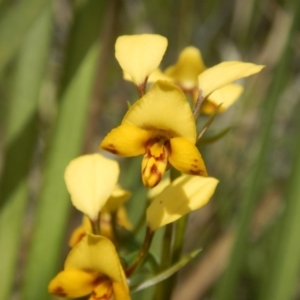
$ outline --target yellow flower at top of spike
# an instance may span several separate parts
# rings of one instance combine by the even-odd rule
[[[155,70],[149,78],[149,82],[154,82],[159,79],[169,80],[177,84],[184,92],[192,94],[195,101],[196,101],[200,90],[206,101],[203,103],[202,112],[207,113],[212,113],[221,103],[220,112],[224,111],[236,101],[243,91],[243,87],[241,85],[233,83],[232,82],[238,79],[252,75],[260,71],[264,67],[254,64],[235,61],[232,61],[221,63],[211,68],[206,68],[202,58],[201,52],[196,47],[190,46],[183,49],[180,54],[176,64],[169,66],[163,73],[159,70]],[[222,84],[212,90],[208,93],[205,92],[208,81],[211,83],[217,84],[225,80],[227,84]],[[203,78],[207,78],[204,83]],[[213,77],[211,75],[213,71]]]
[[[114,246],[110,240],[104,237],[91,234],[87,234],[70,252],[65,262],[64,269],[50,282],[48,287],[49,293],[62,297],[77,298],[91,294],[89,300],[105,299],[110,300],[130,300],[129,290],[124,272],[117,253]]]
[[[192,46],[190,46],[183,49],[179,55],[177,63],[168,67],[163,73],[168,76],[179,86],[185,91],[193,91],[198,85],[198,77],[206,68],[203,61],[201,53],[198,49]]]
[[[169,82],[160,80],[155,83],[144,96],[133,104],[124,117],[121,125],[110,132],[104,139],[100,145],[101,148],[121,156],[136,156],[144,154],[142,165],[142,176],[143,182],[146,187],[151,188],[159,183],[169,163],[178,170],[184,173],[196,175],[207,175],[206,169],[203,161],[201,155],[195,145],[196,141],[196,127],[193,114],[183,92],[176,86]]]
[[[138,87],[144,85],[147,80],[149,76],[159,65],[166,50],[167,46],[167,39],[161,35],[153,34],[143,34],[139,35],[126,35],[118,37],[118,38],[115,44],[115,54],[116,58],[124,72],[129,75],[131,79]]]

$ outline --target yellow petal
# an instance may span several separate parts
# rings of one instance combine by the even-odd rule
[[[162,36],[154,34],[141,34],[143,35],[120,36],[117,40],[115,46],[115,55],[122,69],[131,76],[133,82],[137,85],[143,84],[145,80],[151,73],[154,70],[158,67],[166,50],[167,46],[167,39]]]
[[[196,146],[194,144],[183,138],[174,138],[170,140],[171,149],[171,153],[169,157],[169,161],[172,166],[178,170],[183,173],[194,175],[199,175],[206,176],[207,174],[206,168],[204,162],[200,153]]]
[[[116,210],[120,207],[131,197],[131,193],[129,191],[122,189],[118,184],[113,191],[110,197],[103,208],[103,211],[108,212],[112,212]]]
[[[124,156],[127,157],[140,155],[145,153],[145,146],[148,140],[151,138],[152,134],[151,132],[145,129],[138,128],[137,126],[125,124],[118,127],[111,130],[100,144],[100,148],[120,156]]]
[[[183,92],[173,84],[168,81],[160,81],[155,82],[148,92],[140,99],[133,104],[126,114],[121,124],[133,125],[148,131],[149,129],[161,131],[162,136],[164,134],[174,136],[182,136],[194,143],[196,139],[196,128],[193,114]]]
[[[158,229],[160,227],[175,221],[184,215],[190,212],[200,208],[206,204],[213,194],[218,183],[217,179],[210,177],[203,177],[187,175],[183,175],[170,184],[161,194],[154,198],[147,210],[147,221],[148,225],[153,231]]]
[[[89,300],[97,300],[114,299],[113,297],[114,295],[112,281],[109,279],[107,279],[103,278],[97,285],[93,290],[91,297],[90,296]]]
[[[128,290],[128,288],[123,270],[117,253],[115,247],[112,242],[108,239],[102,236],[97,236],[88,233],[70,252],[65,262],[65,270],[74,269],[85,270],[89,270],[106,276],[114,282],[117,282],[123,285],[126,290]]]
[[[160,183],[148,191],[148,195],[147,193],[148,199],[150,199],[151,200],[159,194],[170,184],[170,180],[169,176],[165,178],[160,182]]]
[[[75,229],[72,233],[70,238],[68,244],[70,247],[74,247],[86,234],[88,232],[92,232],[91,223],[87,216],[85,214],[82,218],[82,222],[81,225],[76,228]]]
[[[219,110],[219,112],[223,112],[224,111],[232,105],[239,97],[243,91],[243,87],[241,85],[235,84],[229,84],[213,92],[203,104],[200,110],[204,113],[209,114],[213,113],[216,108],[221,104],[222,104]]]
[[[101,209],[104,205],[111,194],[118,180],[119,172],[119,167],[118,163],[99,154],[93,154],[81,156],[71,161],[67,167],[65,173],[65,179],[68,191],[71,195],[71,199],[74,206],[88,216],[91,220],[96,220]]]
[[[107,212],[103,211],[105,212],[102,211],[100,217],[100,234],[105,237],[112,241],[114,244],[115,240],[114,234],[111,221],[111,214]]]
[[[168,76],[164,73],[158,68],[154,70],[151,74],[148,79],[148,82],[155,82],[159,80],[171,81],[171,82],[175,80],[169,76]]]
[[[151,73],[147,81],[147,82],[152,83],[158,80],[162,80],[171,81],[172,83],[173,79],[172,78],[166,75],[158,68]],[[130,75],[128,73],[124,72],[123,73],[123,79],[127,81],[132,81],[132,79]]]
[[[114,300],[130,300],[131,298],[127,289],[125,289],[123,285],[119,283],[115,282],[113,284]]]
[[[132,225],[128,218],[127,212],[125,206],[122,206],[118,208],[117,215],[117,224],[122,227],[123,227],[128,230],[132,230]]]
[[[216,90],[221,88],[226,85],[238,79],[252,75],[261,71],[264,66],[250,63],[246,63],[237,61],[227,61],[229,62],[224,62],[217,65],[206,70],[198,76],[198,85],[203,97],[206,97]]]
[[[190,46],[183,49],[179,56],[178,60],[176,64],[169,67],[165,70],[165,74],[170,77],[184,89],[190,90],[196,87],[198,83],[198,75],[202,73],[206,69],[202,59],[201,52],[196,47]]]
[[[61,272],[49,283],[48,289],[49,293],[59,296],[64,297],[78,298],[90,294],[94,287],[97,280],[97,274],[76,269],[69,269]]]

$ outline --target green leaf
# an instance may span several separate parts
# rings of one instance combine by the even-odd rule
[[[99,32],[103,17],[104,7],[107,1],[86,1],[75,16],[66,59],[63,85],[60,94],[60,103],[59,112],[45,167],[43,187],[39,199],[37,215],[35,222],[35,228],[28,257],[24,278],[24,286],[22,299],[48,299],[47,286],[51,279],[59,269],[59,262],[62,251],[62,245],[68,243],[64,240],[70,207],[70,203],[63,177],[64,171],[69,161],[80,154],[84,138],[85,126],[87,120],[89,103],[91,98],[91,93],[94,81],[95,69],[97,65],[97,58],[99,51]]]
[[[300,259],[300,244],[299,239],[300,217],[300,184],[299,186],[300,178],[300,125],[298,131],[298,144],[296,148],[296,157],[290,177],[289,184],[285,199],[286,206],[283,218],[281,222],[281,233],[277,242],[276,251],[273,261],[274,262],[269,274],[270,274],[267,287],[264,291],[262,299],[272,299],[277,300],[296,299],[296,292],[299,275]]]
[[[52,1],[28,0],[22,0],[14,3],[14,5],[10,5],[1,16],[0,21],[0,78],[4,68],[5,68],[13,56],[15,55],[24,39],[24,37],[32,24],[39,16],[42,12],[45,6],[50,4]]]
[[[138,285],[131,288],[131,292],[137,292],[157,284],[158,283],[170,277],[171,276],[183,267],[194,258],[202,251],[202,249],[198,249],[185,256],[176,263],[169,268],[159,274],[144,282]]]
[[[207,121],[202,127],[202,128],[199,133],[197,139],[197,141],[199,141],[203,135],[213,122],[215,118],[218,114],[219,111],[222,104],[218,105],[220,106],[217,106],[213,113],[212,113]]]
[[[229,127],[224,129],[215,135],[203,138],[200,139],[197,143],[198,146],[203,145],[211,144],[212,143],[219,140],[225,136],[232,128],[233,127]]]
[[[0,279],[0,299],[11,299],[10,293],[15,280],[17,261],[21,243],[22,232],[25,210],[28,198],[28,175],[37,139],[37,112],[40,90],[48,59],[50,40],[52,36],[52,27],[51,8],[49,4],[43,10],[38,18],[32,25],[25,37],[20,49],[20,53],[18,58],[14,76],[13,89],[11,96],[7,101],[6,124],[4,133],[5,151],[5,157],[3,169],[3,175],[0,187],[1,192],[0,201],[1,206],[0,215]]]
[[[249,184],[244,192],[244,198],[241,204],[241,211],[236,224],[237,236],[231,255],[228,266],[217,287],[216,292],[213,298],[217,300],[234,299],[240,286],[240,274],[245,260],[245,256],[248,244],[248,233],[253,214],[262,189],[262,183],[265,179],[266,173],[265,163],[269,157],[269,151],[271,146],[271,140],[273,133],[272,125],[276,116],[276,110],[285,87],[291,70],[291,46],[296,34],[296,25],[300,17],[299,1],[292,2],[295,6],[291,11],[295,15],[291,15],[292,25],[283,53],[275,70],[273,71],[274,77],[271,83],[267,94],[264,100],[260,118],[261,120],[259,135],[256,140],[258,151],[255,164],[253,167],[253,171],[250,177]],[[279,288],[274,285],[272,288]],[[265,299],[275,299],[267,297]]]

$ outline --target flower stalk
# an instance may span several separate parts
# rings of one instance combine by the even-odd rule
[[[193,114],[196,121],[198,117],[198,116],[200,112],[201,107],[205,99],[204,98],[202,94],[202,92],[200,89],[199,92],[196,103],[194,107]]]
[[[100,235],[101,231],[100,226],[100,214],[99,212],[98,218],[96,220],[90,219],[89,219],[91,224],[92,232],[95,235]]]
[[[128,277],[132,276],[134,272],[138,269],[143,262],[148,253],[150,247],[153,239],[154,235],[155,232],[153,231],[148,227],[147,226],[146,231],[144,241],[136,257],[130,266],[126,269],[125,273],[127,277]]]

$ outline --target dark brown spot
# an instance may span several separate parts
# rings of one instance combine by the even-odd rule
[[[103,147],[103,149],[110,152],[114,154],[118,154],[118,152],[115,148],[114,144],[108,144],[107,147]]]
[[[194,159],[194,162],[198,162],[198,159]]]
[[[152,174],[155,173],[157,173],[157,165],[155,164],[151,167],[150,171]]]
[[[58,296],[65,297],[67,296],[67,294],[61,286],[58,286],[58,287],[54,289],[52,293]]]
[[[111,149],[107,150],[114,154],[118,154],[118,151],[115,149]]]
[[[201,171],[197,170],[190,170],[190,174],[195,175],[201,175]]]

